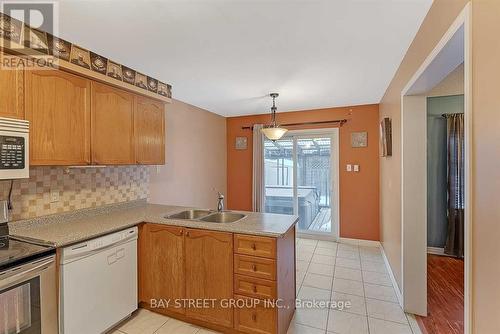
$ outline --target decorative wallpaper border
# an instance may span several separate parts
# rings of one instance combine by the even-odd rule
[[[137,71],[91,51],[46,32],[31,27],[18,20],[0,12],[0,36],[6,40],[23,46],[25,50],[32,50],[38,53],[49,55],[111,78],[140,88],[167,98],[172,98],[172,86]]]

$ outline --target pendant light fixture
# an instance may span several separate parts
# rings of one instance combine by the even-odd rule
[[[275,103],[275,99],[280,95],[277,93],[271,93],[270,96],[273,100],[273,104],[271,108],[271,123],[267,126],[261,129],[261,130],[266,137],[270,140],[275,141],[283,137],[288,130],[284,128],[283,128],[276,124],[276,111],[277,109]]]

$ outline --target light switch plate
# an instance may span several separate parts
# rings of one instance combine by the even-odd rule
[[[354,172],[359,172],[360,168],[359,170],[359,165],[354,165]]]
[[[351,164],[347,164],[346,169],[347,172],[351,172],[352,170],[352,165]]]

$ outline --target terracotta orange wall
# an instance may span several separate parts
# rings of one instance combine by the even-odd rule
[[[379,108],[377,104],[369,105],[278,113],[278,123],[289,123],[318,121],[347,118],[348,122],[340,128],[339,134],[340,148],[339,156],[340,222],[340,237],[372,240],[379,240],[379,155],[378,136]],[[238,210],[252,210],[252,131],[240,129],[243,126],[250,126],[257,123],[267,124],[270,119],[269,114],[247,116],[231,117],[226,119],[227,139],[227,208]],[[350,134],[357,131],[368,131],[368,148],[352,148],[350,142]],[[246,136],[248,140],[248,150],[236,150],[234,146],[236,136]],[[360,172],[346,172],[346,164],[360,164]],[[305,128],[295,127],[294,130]]]

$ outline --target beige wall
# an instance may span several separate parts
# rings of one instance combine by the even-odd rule
[[[401,170],[401,119],[400,115],[401,97],[401,92],[407,83],[442,37],[467,2],[466,0],[435,0],[427,16],[424,20],[416,36],[382,99],[380,106],[380,119],[387,117],[392,118],[393,140],[393,156],[380,159],[380,186],[381,190],[380,203],[381,240],[392,269],[399,287],[401,287]]]
[[[472,328],[474,334],[493,334],[500,333],[500,290],[497,283],[500,276],[500,252],[498,246],[500,238],[500,210],[497,204],[500,190],[500,98],[498,80],[500,76],[500,40],[497,35],[500,30],[500,0],[472,0],[472,166],[472,306]],[[468,1],[464,0],[435,0],[428,14],[395,75],[380,104],[380,118],[391,117],[393,122],[393,157],[380,159],[381,209],[381,237],[384,248],[398,283],[401,287],[401,193],[400,98],[401,91],[437,43]]]
[[[472,232],[473,325],[475,334],[493,334],[500,333],[500,288],[498,284],[500,276],[500,250],[498,246],[500,239],[500,208],[498,204],[500,189],[500,86],[498,82],[500,75],[500,41],[499,37],[500,27],[500,0],[473,0],[473,7],[472,45],[473,59],[472,69],[473,73],[472,102],[473,126],[472,132],[473,140],[472,203],[473,209]]]
[[[214,187],[224,193],[226,192],[226,122],[225,118],[188,104],[175,100],[171,105],[167,105],[166,122],[166,165],[159,167],[151,167],[150,178],[149,201],[153,203],[190,206],[205,208],[214,208],[216,204],[216,194],[213,189]]]
[[[457,95],[464,94],[464,67],[463,63],[462,63],[444,79],[428,93],[428,96],[434,97],[435,96],[442,96]]]

